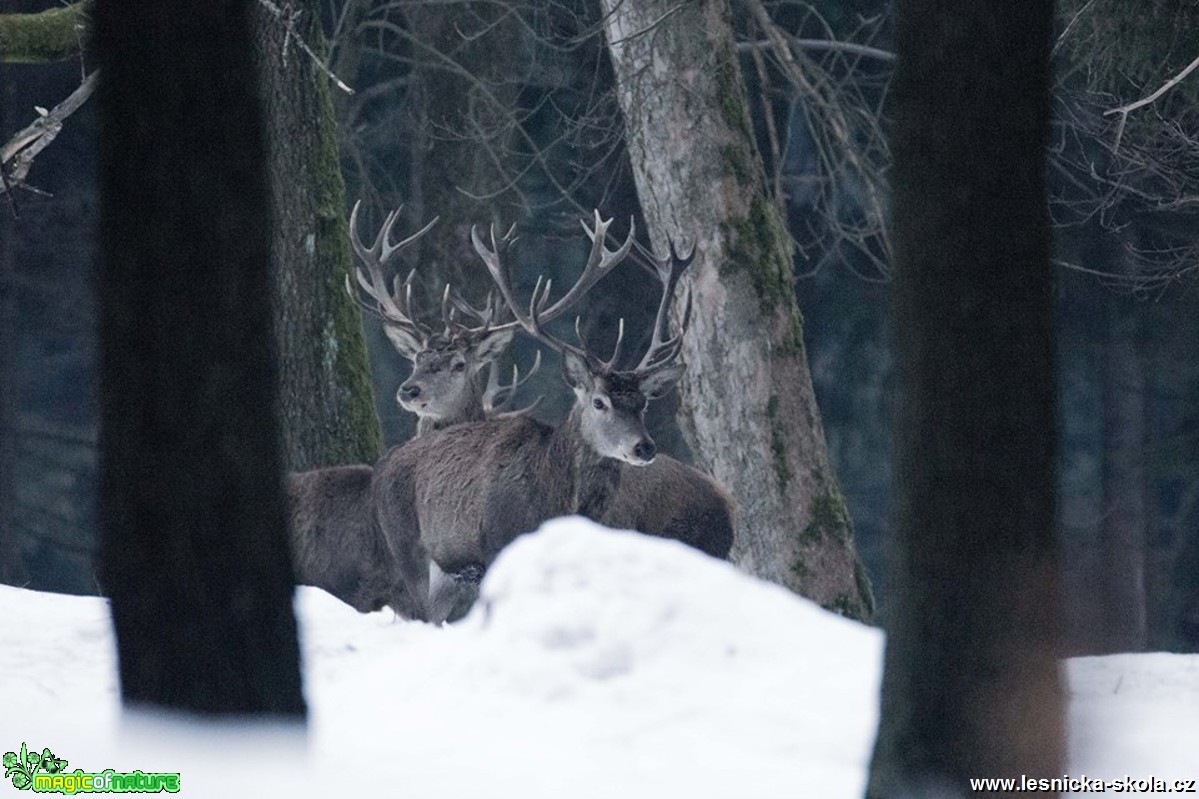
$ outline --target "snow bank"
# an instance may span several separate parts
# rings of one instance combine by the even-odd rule
[[[861,797],[875,727],[882,645],[880,632],[845,620],[673,542],[606,530],[579,519],[563,519],[515,542],[498,560],[482,585],[480,602],[464,621],[444,628],[396,620],[390,612],[361,615],[316,588],[297,591],[310,722],[307,733],[252,724],[206,724],[118,712],[115,656],[105,600],[40,593],[0,586],[0,752],[47,746],[73,768],[180,772],[183,796],[340,796],[543,797],[816,797]],[[1071,774],[1087,776],[1189,778],[1199,746],[1199,657],[1139,655],[1076,659],[1065,666],[1071,689]]]

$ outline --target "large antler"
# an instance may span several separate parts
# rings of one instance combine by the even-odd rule
[[[512,371],[512,382],[505,384],[500,383],[498,362],[493,360],[489,365],[487,385],[482,398],[482,402],[486,415],[490,418],[505,418],[529,413],[540,403],[542,396],[537,397],[531,404],[519,409],[512,409],[516,391],[524,384],[540,369],[541,353],[538,349],[533,365],[525,376],[521,378],[519,367],[514,364]]]
[[[668,366],[678,357],[682,342],[682,337],[689,323],[692,297],[688,294],[682,322],[676,334],[670,336],[670,310],[677,284],[683,273],[694,259],[694,244],[686,256],[680,256],[672,239],[669,243],[670,252],[668,256],[660,259],[640,244],[636,245],[639,255],[651,264],[663,288],[653,328],[651,342],[642,360],[633,371],[643,378]]]
[[[393,293],[389,293],[383,275],[383,266],[398,252],[407,247],[429,231],[439,221],[437,216],[417,232],[395,244],[391,244],[391,232],[399,217],[403,205],[388,214],[372,246],[368,248],[361,241],[358,231],[358,214],[361,204],[360,199],[353,208],[350,219],[350,239],[355,252],[368,270],[369,280],[357,266],[354,275],[360,287],[374,300],[373,304],[365,300],[354,290],[347,275],[347,289],[361,307],[382,319],[387,326],[412,339],[418,349],[424,346],[432,335],[432,331],[420,322],[411,311],[411,302],[413,271],[402,283],[397,276]]]
[[[500,248],[497,244],[493,227],[491,231],[491,250],[483,243],[476,227],[471,227],[472,242],[510,311],[517,321],[528,333],[560,353],[569,350],[583,358],[595,368],[611,367],[618,356],[623,333],[623,319],[613,357],[607,362],[600,361],[586,350],[567,343],[547,333],[541,326],[558,317],[576,303],[588,290],[626,257],[634,244],[635,226],[631,219],[628,237],[617,250],[609,250],[604,243],[607,230],[613,220],[602,220],[597,209],[594,216],[594,228],[588,228],[586,222],[581,223],[592,242],[592,247],[584,270],[573,286],[553,305],[546,308],[552,285],[551,281],[538,279],[529,303],[527,315],[521,313],[522,304],[517,301],[500,258]],[[576,319],[576,335],[580,331]]]

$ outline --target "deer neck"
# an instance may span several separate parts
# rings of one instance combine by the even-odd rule
[[[569,511],[596,520],[602,519],[618,487],[620,478],[620,462],[611,458],[602,457],[583,440],[580,428],[580,417],[577,409],[573,409],[565,423],[556,430],[550,447],[552,463],[568,466],[570,489],[570,504]]]

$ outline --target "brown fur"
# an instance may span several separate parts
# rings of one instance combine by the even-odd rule
[[[285,488],[288,501],[293,562],[297,584],[318,586],[361,612],[371,612],[389,604],[397,613],[413,618],[423,618],[424,596],[413,594],[413,588],[399,580],[401,558],[420,557],[420,553],[397,553],[390,548],[386,539],[377,532],[369,506],[372,469],[364,464],[314,470],[288,475]],[[415,586],[416,593],[427,589],[423,586]]]
[[[597,520],[608,526],[639,531],[650,535],[677,540],[717,558],[727,559],[733,542],[735,513],[733,500],[715,481],[698,470],[665,455],[659,455],[647,466],[621,465],[619,483],[606,512]]]

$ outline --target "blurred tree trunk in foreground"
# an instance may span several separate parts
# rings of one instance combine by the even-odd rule
[[[1141,353],[1136,298],[1129,292],[1110,297],[1107,309],[1107,340],[1103,350],[1102,512],[1099,524],[1102,572],[1098,583],[1103,612],[1100,652],[1128,652],[1145,650],[1148,640],[1148,619],[1146,573],[1148,516],[1146,489],[1146,382]],[[1109,274],[1128,275],[1135,269],[1125,237],[1118,238],[1122,246],[1112,247],[1111,237],[1101,237],[1108,251],[1095,253],[1087,262]]]
[[[872,591],[855,547],[848,512],[831,467],[807,363],[802,322],[792,288],[792,242],[776,208],[765,192],[764,170],[753,143],[746,99],[726,1],[708,0],[680,5],[664,0],[630,3],[605,0],[606,28],[638,194],[657,252],[666,253],[668,237],[685,249],[693,242],[697,258],[683,282],[693,299],[693,316],[681,351],[688,370],[680,382],[682,427],[687,432],[698,466],[712,474],[735,498],[739,512],[733,559],[748,572],[780,584],[854,619],[871,617]]]
[[[101,582],[112,603],[124,702],[212,713],[304,715],[297,637],[291,602],[293,590],[282,497],[275,402],[276,380],[270,319],[269,218],[264,141],[252,50],[249,3],[243,0],[208,3],[97,0],[94,10],[96,53],[104,72],[99,92],[101,175]]]
[[[900,0],[897,66],[892,85],[894,312],[897,379],[895,528],[891,560],[893,595],[888,614],[881,717],[868,790],[871,799],[968,795],[970,777],[1060,776],[1064,768],[1063,700],[1058,675],[1060,624],[1059,567],[1055,532],[1056,454],[1054,311],[1044,164],[1049,116],[1049,55],[1052,2],[947,4],[930,0]]]

